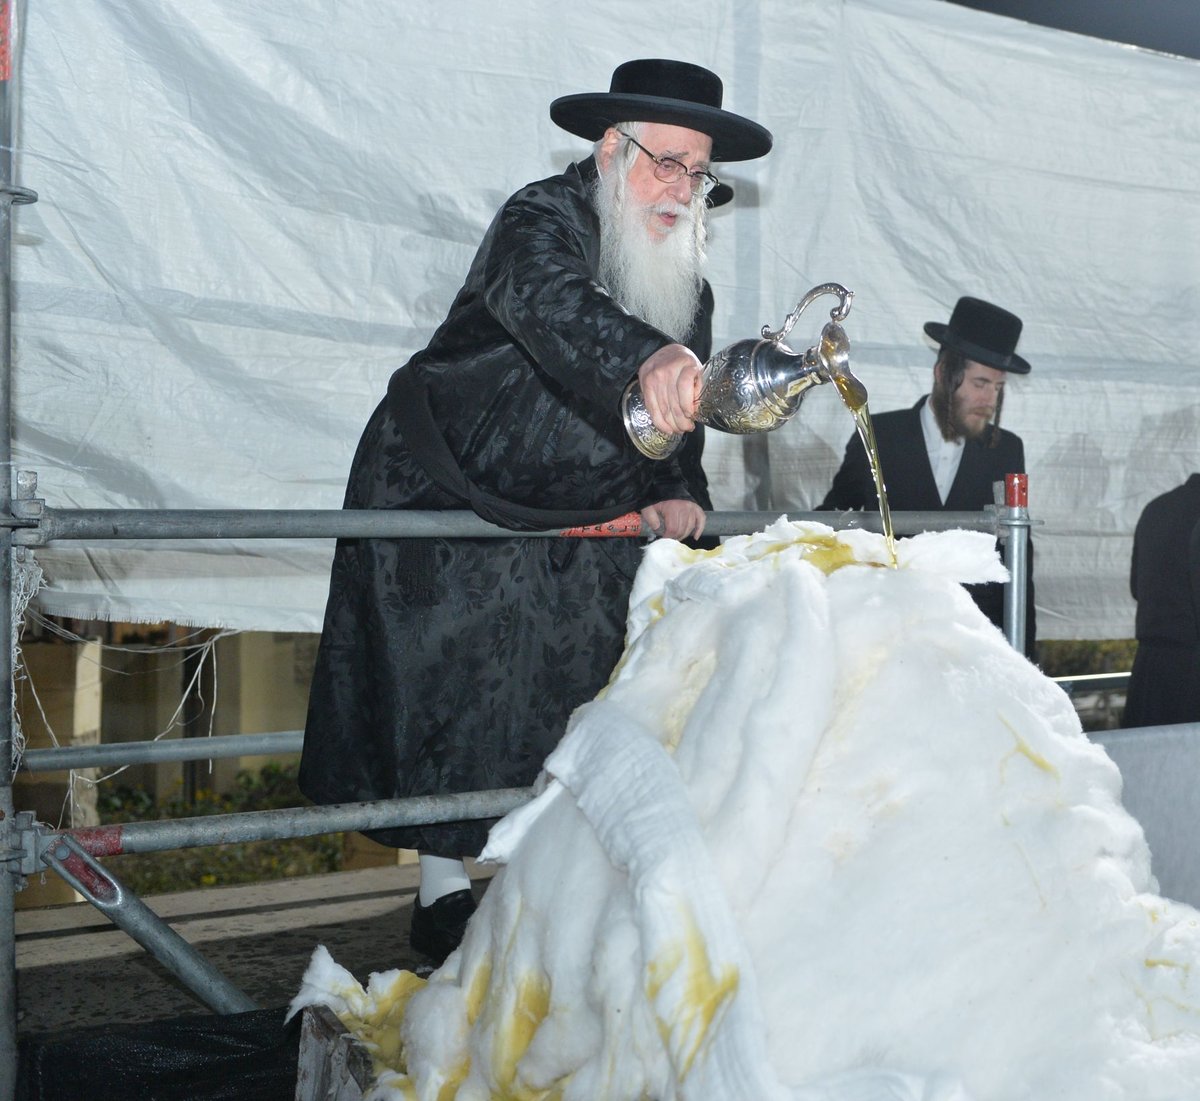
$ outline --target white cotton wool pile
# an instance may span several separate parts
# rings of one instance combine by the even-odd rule
[[[1118,770],[1083,734],[1066,695],[1016,652],[979,612],[958,583],[1004,578],[990,535],[950,531],[901,540],[893,569],[881,536],[784,521],[703,554],[664,540],[650,546],[634,588],[626,652],[606,691],[577,711],[546,768],[544,793],[494,827],[486,856],[502,862],[460,949],[407,1002],[399,1032],[404,1053],[381,1073],[371,1096],[429,1101],[642,1101],[1193,1101],[1200,1096],[1200,914],[1157,895],[1142,829],[1120,806]],[[316,959],[293,1009],[325,999]]]

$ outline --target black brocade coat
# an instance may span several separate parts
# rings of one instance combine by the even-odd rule
[[[337,543],[325,619],[311,691],[299,780],[304,794],[321,804],[529,785],[563,732],[569,713],[603,687],[622,651],[629,590],[644,547],[637,539],[500,539],[342,540]],[[628,440],[619,415],[619,397],[643,360],[672,339],[619,308],[597,281],[599,229],[587,192],[596,170],[591,158],[560,175],[528,186],[506,201],[491,225],[444,323],[427,346],[393,376],[388,395],[370,418],[353,459],[344,508],[458,509],[518,506],[561,512],[563,522],[611,517],[669,498],[692,499],[710,509],[699,465],[700,432],[692,433],[682,460],[691,473],[691,493],[679,461],[654,462],[640,456]],[[490,821],[371,831],[382,843],[450,856],[478,853]],[[448,480],[432,468],[423,440],[430,425],[461,473]],[[708,287],[690,344],[703,361],[710,352],[712,300]],[[525,530],[557,528],[558,523],[510,522],[504,525]]]
[[[930,464],[919,413],[927,397],[923,397],[911,408],[871,416],[890,508],[894,511],[976,511],[994,503],[993,482],[1003,482],[1007,473],[1025,473],[1023,443],[1017,435],[996,426],[989,427],[987,441],[966,440],[957,474],[944,504],[941,500]],[[856,433],[848,442],[844,459],[820,508],[824,510],[864,509],[878,512],[878,497],[863,444]],[[999,583],[965,586],[982,612],[1003,631],[1003,585]],[[1027,582],[1026,655],[1033,656],[1035,641],[1034,589],[1032,576],[1033,548],[1029,546]]]

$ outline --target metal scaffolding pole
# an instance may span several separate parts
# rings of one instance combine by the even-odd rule
[[[0,1099],[7,1101],[16,1093],[15,895],[18,873],[13,854],[16,844],[13,798],[13,656],[12,591],[13,540],[7,531],[0,538],[0,584],[3,592],[0,637],[0,767],[0,957]],[[0,465],[10,512],[13,487],[11,398],[12,390],[11,325],[12,305],[12,205],[36,201],[36,194],[14,184],[14,147],[18,12],[18,0],[0,2]]]
[[[20,850],[16,830],[13,795],[13,693],[11,592],[11,538],[8,532],[0,532],[4,601],[0,615],[0,729],[0,896],[0,1007],[3,1019],[0,1023],[0,1100],[9,1101],[15,1094],[17,1048],[15,926],[15,895],[18,881]]]
[[[226,978],[199,952],[134,895],[127,891],[118,879],[96,862],[74,837],[61,834],[43,856],[43,860],[90,902],[147,951],[206,1005],[217,1013],[229,1014],[258,1009],[258,1004]]]
[[[1026,641],[1027,569],[1031,520],[1027,508],[1028,482],[1025,474],[1010,474],[1006,476],[1005,493],[1005,505],[1001,514],[1001,521],[1006,533],[1004,537],[1004,559],[1011,578],[1005,587],[1003,612],[1004,632],[1011,646],[1020,653],[1025,653]]]
[[[1010,574],[1010,581],[1005,585],[1004,602],[1004,631],[1011,646],[1020,653],[1024,653],[1026,648],[1027,569],[1029,538],[1029,521],[1027,511],[1021,507],[1009,510],[1016,514],[1004,545],[1006,566]]]
[[[136,764],[172,761],[199,761],[263,755],[282,755],[302,752],[303,732],[298,730],[266,733],[223,735],[194,739],[173,738],[153,741],[120,742],[24,750],[20,766],[31,773],[96,767],[113,768]]]
[[[227,539],[289,538],[552,537],[604,536],[649,537],[636,513],[591,527],[517,533],[484,521],[470,511],[366,510],[193,510],[61,509],[46,507],[42,501],[23,497],[12,502],[12,514],[0,522],[13,528],[13,542],[19,546],[41,546],[58,540],[126,540],[204,538]],[[1000,520],[991,512],[927,512],[893,512],[895,532],[902,534],[958,528],[995,531]],[[725,511],[708,513],[705,535],[728,536],[755,532],[779,519],[781,512]],[[882,531],[878,512],[788,512],[789,520],[821,522],[831,527]],[[21,472],[27,486],[37,484],[31,473]]]
[[[30,773],[89,768],[117,768],[130,765],[185,760],[203,761],[251,756],[300,754],[303,747],[303,730],[221,735],[189,740],[175,739],[107,743],[25,750],[21,759],[21,767]],[[1126,690],[1130,677],[1129,672],[1061,676],[1052,678],[1072,699],[1086,692]]]
[[[531,799],[531,789],[520,788],[371,802],[244,813],[56,831],[37,824],[31,812],[21,812],[14,825],[23,842],[23,870],[29,875],[49,866],[180,980],[201,1002],[217,1013],[234,1013],[258,1007],[253,1001],[97,861],[97,857],[192,847],[459,820],[500,817]]]
[[[23,839],[24,874],[37,873],[58,838],[72,836],[88,853],[99,857],[356,831],[362,831],[455,821],[499,818],[530,800],[531,788],[511,788],[375,801],[278,809],[85,827],[60,832],[37,824],[30,812],[19,812],[16,820]]]

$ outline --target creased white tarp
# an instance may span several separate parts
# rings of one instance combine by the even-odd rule
[[[854,365],[877,412],[910,404],[928,385],[933,354],[920,332],[925,320],[945,320],[960,293],[991,298],[1025,317],[1022,351],[1035,370],[1011,387],[1003,421],[1025,439],[1036,531],[1040,636],[1129,637],[1133,627],[1126,580],[1132,527],[1143,504],[1199,467],[1197,353],[1200,342],[1200,64],[1031,26],[932,0],[772,0],[697,4],[666,26],[655,7],[632,2],[420,5],[216,0],[77,0],[69,11],[31,3],[21,37],[17,182],[41,197],[14,213],[15,463],[39,474],[39,495],[58,508],[337,508],[357,435],[394,369],[423,344],[443,315],[493,211],[510,191],[588,152],[547,118],[554,96],[606,87],[613,66],[631,56],[676,56],[711,66],[725,78],[726,106],[764,122],[778,139],[770,158],[722,170],[738,197],[711,219],[717,345],[775,326],[810,286],[835,279],[857,292],[847,325]],[[56,546],[38,552],[50,580],[40,602],[49,613],[281,630],[318,628],[332,543],[328,542]],[[824,494],[853,425],[831,389],[819,389],[787,428],[754,441],[711,433],[708,465],[718,508],[810,509]],[[802,317],[792,343],[811,343],[826,305]],[[769,447],[770,498],[753,462],[746,451]]]

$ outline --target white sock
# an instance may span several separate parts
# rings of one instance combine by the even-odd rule
[[[420,881],[418,897],[421,906],[429,906],[440,898],[457,891],[471,888],[471,883],[467,874],[464,861],[459,858],[451,858],[419,853]]]

